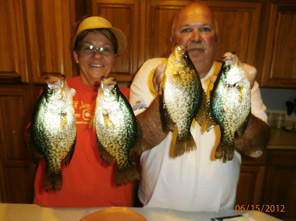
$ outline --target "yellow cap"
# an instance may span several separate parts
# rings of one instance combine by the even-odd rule
[[[121,54],[126,48],[127,44],[127,40],[125,35],[122,31],[118,29],[113,27],[111,23],[109,21],[102,17],[96,16],[91,16],[93,17],[88,17],[85,19],[80,23],[73,40],[73,44],[75,44],[76,39],[79,34],[83,31],[93,29],[103,28],[107,29],[113,33],[116,38],[117,42],[117,54]]]

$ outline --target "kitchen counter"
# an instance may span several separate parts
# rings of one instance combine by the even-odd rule
[[[279,149],[292,150],[296,150],[296,134],[295,132],[287,131],[281,129],[271,128],[270,133],[270,138],[269,143],[267,147],[267,149]]]
[[[38,205],[32,204],[14,204],[0,203],[0,221],[19,221],[17,220],[26,221],[48,221],[55,221],[59,220],[68,221],[72,221],[79,220],[95,212],[107,208],[57,208],[43,207]],[[213,218],[242,214],[233,210],[224,210],[218,213],[210,212],[183,212],[165,209],[153,208],[146,208],[130,207],[126,209],[128,209],[136,212],[140,214],[150,221],[161,221],[204,220],[210,220]],[[243,219],[245,220],[268,221],[275,221],[280,220],[265,213],[260,212],[256,211],[249,211],[248,216],[254,219]]]

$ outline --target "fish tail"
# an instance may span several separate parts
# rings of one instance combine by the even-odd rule
[[[128,182],[133,182],[139,180],[140,180],[140,175],[136,168],[131,164],[130,165],[128,168],[122,169],[121,170],[118,166],[117,168],[115,181],[117,186],[120,186],[126,184]]]
[[[45,174],[44,185],[44,190],[47,192],[51,190],[56,191],[57,191],[61,190],[62,186],[62,176],[60,171],[56,173],[47,173]]]
[[[187,137],[189,138],[185,140],[178,140],[177,138],[175,146],[175,153],[174,151],[175,156],[180,156],[186,152],[191,151],[195,149],[196,149],[196,145],[192,135],[191,134]]]
[[[215,158],[218,159],[223,159],[224,162],[228,160],[232,160],[234,155],[234,146],[224,145],[222,142],[217,148],[215,154]]]

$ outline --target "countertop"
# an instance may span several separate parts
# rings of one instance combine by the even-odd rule
[[[14,204],[0,203],[0,221],[19,221],[17,220],[26,221],[28,220],[33,221],[55,221],[59,220],[66,221],[72,221],[79,220],[97,211],[101,210],[106,209],[106,207],[100,208],[56,208],[44,207],[34,204]],[[116,207],[130,210],[134,211],[140,214],[150,221],[178,221],[187,220],[185,221],[194,220],[210,220],[214,218],[241,214],[241,212],[237,212],[233,210],[223,210],[218,213],[210,212],[183,212],[165,209],[155,208],[148,208],[130,207],[126,208],[120,207]],[[247,214],[250,217],[245,219],[239,219],[242,220],[271,221],[275,221],[280,220],[265,213],[260,212],[256,211],[248,211]]]
[[[279,149],[296,150],[296,132],[292,132],[283,130],[281,129],[271,128],[270,131],[270,138],[269,143],[267,147],[267,149]]]

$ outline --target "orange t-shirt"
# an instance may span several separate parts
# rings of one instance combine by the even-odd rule
[[[43,158],[40,159],[35,178],[34,186],[35,190],[34,203],[44,206],[53,207],[96,207],[119,206],[133,206],[133,187],[132,182],[122,186],[116,186],[115,181],[115,166],[109,166],[101,159],[97,145],[95,132],[93,127],[90,127],[90,122],[95,110],[97,92],[97,88],[83,84],[79,75],[78,77],[67,79],[69,87],[75,89],[76,93],[73,100],[75,109],[77,134],[75,150],[71,161],[68,167],[62,164],[62,177],[63,181],[61,190],[45,192],[43,187],[45,172],[45,162]],[[120,87],[121,92],[128,98],[129,94],[129,88]]]

